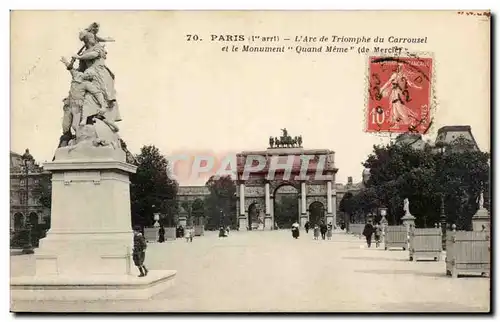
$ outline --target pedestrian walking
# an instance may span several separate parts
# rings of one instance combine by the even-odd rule
[[[227,237],[225,228],[222,225],[219,229],[219,238],[223,237]]]
[[[138,267],[140,274],[138,277],[143,277],[148,274],[148,270],[144,264],[147,245],[146,241],[141,231],[141,227],[136,226],[134,229],[134,236],[133,243],[134,241],[133,254],[133,258],[134,264]]]
[[[375,240],[376,244],[376,248],[378,248],[380,244],[382,233],[382,228],[380,224],[378,223],[377,223],[374,228]]]
[[[314,227],[313,233],[314,235],[314,240],[318,240],[319,238],[320,233],[320,229],[318,225],[316,224]]]
[[[299,237],[299,225],[296,221],[293,225],[292,223],[292,234],[293,238],[298,239]]]
[[[325,240],[327,229],[327,225],[323,222],[325,221],[321,221],[320,228],[320,229],[322,240]]]
[[[307,235],[310,228],[310,224],[309,221],[307,221],[304,226],[306,233]]]
[[[329,223],[327,227],[327,231],[326,236],[327,234],[327,239],[330,240],[332,239],[333,229],[333,227],[331,223]]]
[[[165,240],[165,230],[162,224],[159,229],[159,237],[158,241],[159,243],[163,243]]]
[[[185,233],[186,242],[192,242],[193,238],[194,232],[192,228],[193,227],[186,227],[185,231],[184,235]]]
[[[368,221],[364,228],[362,235],[365,236],[368,248],[372,247],[371,246],[371,241],[372,235],[374,231],[374,228],[371,222],[372,221]]]

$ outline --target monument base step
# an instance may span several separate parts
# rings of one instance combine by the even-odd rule
[[[77,276],[50,275],[38,276],[24,276],[11,278],[11,298],[14,300],[136,300],[149,299],[154,295],[164,291],[173,285],[176,271],[172,270],[150,270],[147,276],[140,278],[136,275],[99,275]]]

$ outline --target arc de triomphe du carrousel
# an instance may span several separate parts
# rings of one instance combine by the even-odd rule
[[[302,227],[308,221],[315,223],[323,220],[327,223],[337,224],[336,205],[335,177],[338,170],[335,166],[334,159],[334,152],[326,149],[303,149],[301,136],[290,137],[286,129],[282,129],[283,135],[279,138],[269,138],[269,148],[264,151],[243,151],[237,155],[237,213],[239,229],[251,229],[270,230],[274,228],[274,204],[277,191],[284,186],[291,186],[300,194],[297,203],[299,216],[297,220]],[[325,212],[318,218],[311,218],[311,205],[320,203]]]

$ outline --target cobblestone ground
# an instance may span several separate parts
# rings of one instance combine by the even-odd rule
[[[313,240],[311,233],[307,236],[303,230],[299,240],[292,239],[290,231],[254,231],[250,232],[232,232],[228,238],[219,239],[215,233],[209,231],[205,236],[195,238],[192,244],[181,240],[171,241],[161,244],[149,244],[146,262],[150,269],[177,269],[175,286],[147,301],[41,302],[15,301],[10,303],[12,311],[124,311],[128,312],[167,311],[248,311],[357,312],[484,312],[489,310],[490,288],[490,278],[462,277],[456,279],[446,276],[444,258],[439,262],[410,262],[406,251],[384,251],[382,247],[367,249],[359,238],[341,233],[334,234],[333,240]],[[31,255],[11,256],[11,276],[34,274],[34,261]]]

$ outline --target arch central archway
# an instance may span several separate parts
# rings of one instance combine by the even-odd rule
[[[259,204],[256,202],[254,202],[250,204],[248,208],[248,212],[249,230],[255,230],[259,229],[264,223],[261,214],[262,209],[261,211]]]
[[[280,229],[287,229],[291,228],[292,224],[299,221],[300,212],[299,195],[300,195],[299,190],[292,185],[288,184],[284,184],[277,187],[274,191],[272,196],[273,204],[273,217],[274,227]]]
[[[309,207],[309,219],[310,225],[314,226],[315,225],[320,225],[322,221],[326,222],[325,213],[325,207],[323,203],[319,201],[313,201]]]
[[[295,213],[299,212],[296,219],[301,227],[307,222],[309,215],[309,205],[314,201],[318,200],[322,203],[325,210],[325,219],[327,223],[336,222],[336,192],[335,177],[338,170],[335,166],[334,151],[323,149],[304,149],[300,146],[290,148],[281,146],[271,147],[264,151],[244,151],[236,155],[237,169],[236,181],[237,185],[236,194],[238,201],[236,205],[236,216],[239,229],[260,229],[271,230],[276,228],[274,224],[280,222],[288,226],[291,220],[285,217],[295,217]],[[291,198],[284,197],[280,204],[279,197],[274,199],[276,189],[285,184],[291,184],[298,191],[296,210],[292,211],[292,205],[288,206],[290,210],[288,216],[280,215],[280,208],[284,203],[293,204]],[[248,207],[255,202],[260,206],[258,216],[255,209]],[[254,221],[262,219],[263,225],[259,225]]]

